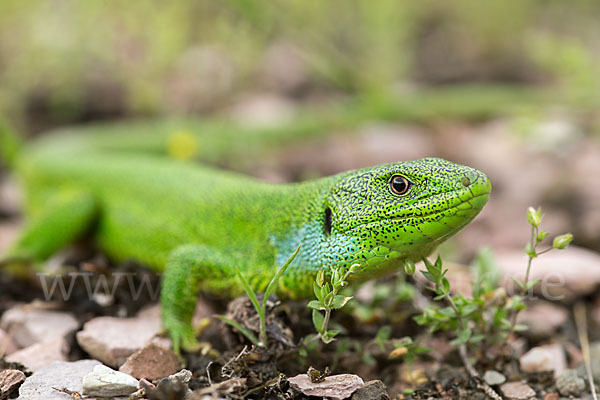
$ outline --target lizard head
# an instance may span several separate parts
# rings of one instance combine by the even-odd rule
[[[331,188],[325,199],[324,217],[325,247],[334,253],[343,254],[343,258],[332,259],[331,264],[351,264],[358,263],[362,266],[373,266],[365,271],[370,272],[407,258],[416,261],[429,254],[437,245],[463,228],[479,213],[487,202],[491,191],[490,181],[485,174],[475,169],[437,158],[428,158],[419,160],[381,165],[343,174]]]

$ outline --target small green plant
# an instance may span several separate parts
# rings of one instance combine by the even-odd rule
[[[570,232],[554,237],[552,246],[540,251],[538,249],[539,245],[547,238],[548,233],[540,229],[543,216],[541,206],[536,209],[529,207],[527,211],[527,220],[531,228],[530,238],[524,250],[528,256],[528,260],[525,278],[523,282],[513,277],[512,278],[519,288],[521,292],[512,298],[519,301],[531,291],[539,282],[538,280],[530,281],[529,279],[533,260],[541,255],[554,249],[559,250],[565,249],[573,241],[573,236]],[[515,309],[512,315],[511,322],[511,331],[518,330],[519,326],[515,323],[520,309]]]
[[[518,313],[525,308],[524,297],[539,282],[529,280],[533,259],[553,249],[565,249],[574,237],[569,233],[555,237],[551,247],[538,251],[538,247],[549,234],[540,229],[542,210],[530,207],[527,212],[527,219],[531,227],[531,238],[524,251],[529,255],[524,282],[513,278],[520,289],[520,293],[511,297],[499,285],[499,277],[491,251],[484,249],[478,254],[475,264],[476,278],[473,284],[473,297],[466,297],[461,294],[451,295],[450,283],[446,277],[447,269],[443,268],[442,261],[439,255],[434,264],[424,257],[423,261],[426,269],[421,271],[427,280],[434,284],[429,287],[435,294],[434,301],[444,301],[447,306],[442,308],[433,303],[414,319],[421,325],[429,326],[430,331],[452,331],[456,334],[450,343],[457,347],[465,367],[471,376],[478,376],[468,356],[468,348],[476,348],[481,351],[495,345],[506,343],[506,339],[514,332],[526,329],[526,327],[516,323]],[[481,387],[490,397],[497,399],[501,398],[487,384],[481,383]]]
[[[518,313],[525,308],[524,296],[540,282],[529,280],[533,259],[553,249],[565,249],[574,237],[569,233],[555,237],[552,246],[541,251],[537,248],[549,234],[540,229],[542,210],[530,207],[527,212],[527,219],[531,227],[531,236],[525,250],[529,257],[524,281],[513,278],[520,290],[518,294],[511,297],[499,286],[499,276],[492,253],[487,249],[482,250],[475,259],[476,278],[473,284],[473,296],[468,298],[460,294],[453,296],[450,292],[450,284],[446,276],[447,270],[443,268],[440,256],[433,264],[428,259],[423,259],[426,269],[421,273],[434,285],[429,288],[435,292],[434,300],[446,302],[447,306],[442,308],[434,305],[424,310],[422,314],[415,318],[419,324],[428,326],[431,331],[443,330],[455,332],[455,337],[451,343],[456,346],[471,344],[484,348],[504,342],[511,333],[527,328],[516,323]]]
[[[391,338],[392,329],[390,325],[386,325],[381,327],[378,331],[374,341],[381,351],[385,353],[387,345],[393,346],[393,350],[387,355],[389,360],[402,358],[404,361],[411,362],[415,360],[421,355],[430,352],[430,348],[419,346],[412,338],[407,336],[399,339]]]
[[[308,307],[312,309],[312,318],[313,324],[318,334],[304,342],[308,344],[315,340],[321,339],[326,344],[333,341],[340,331],[328,328],[330,317],[332,311],[344,307],[352,297],[339,294],[342,289],[347,286],[347,278],[360,266],[356,264],[347,269],[343,268],[333,269],[330,278],[330,282],[325,281],[325,272],[322,270],[319,271],[313,285],[314,292],[316,299],[309,302]]]
[[[236,265],[235,269],[237,278],[239,279],[248,297],[259,315],[260,327],[258,339],[254,333],[237,322],[223,316],[216,316],[221,320],[230,325],[238,330],[254,344],[258,347],[266,347],[267,342],[266,323],[266,307],[268,299],[275,289],[280,278],[295,258],[300,250],[300,245],[296,250],[278,270],[268,284],[263,297],[262,302],[259,302],[255,292],[248,281]]]

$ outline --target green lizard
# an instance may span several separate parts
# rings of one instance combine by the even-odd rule
[[[359,264],[355,279],[366,280],[401,268],[407,259],[417,261],[428,254],[440,243],[463,228],[477,215],[488,200],[491,188],[488,178],[480,171],[437,158],[381,165],[296,184],[269,184],[249,177],[212,169],[192,163],[130,151],[119,151],[118,146],[90,148],[84,136],[75,141],[70,136],[45,138],[17,152],[16,141],[0,133],[1,155],[16,171],[26,193],[27,226],[4,258],[6,263],[16,259],[41,262],[83,234],[90,232],[108,256],[115,260],[134,259],[153,269],[164,272],[161,295],[163,325],[170,334],[175,349],[194,349],[198,345],[190,323],[198,291],[238,294],[242,291],[235,277],[234,266],[238,266],[256,290],[263,290],[275,271],[300,244],[301,250],[279,282],[278,294],[289,297],[310,297],[314,275],[321,269]]]

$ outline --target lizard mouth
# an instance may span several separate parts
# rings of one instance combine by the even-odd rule
[[[418,214],[413,213],[409,215],[396,216],[362,224],[349,231],[359,230],[368,230],[380,228],[386,225],[402,223],[402,225],[415,226],[426,223],[438,223],[443,222],[444,217],[449,217],[463,219],[464,222],[455,226],[447,224],[448,227],[458,229],[465,225],[478,214],[489,199],[490,192],[475,195],[444,209]],[[433,206],[442,204],[442,202],[430,204]]]

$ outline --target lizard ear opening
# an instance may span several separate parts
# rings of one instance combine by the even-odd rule
[[[330,208],[326,207],[325,211],[324,230],[327,235],[331,235],[332,221],[332,213]]]

